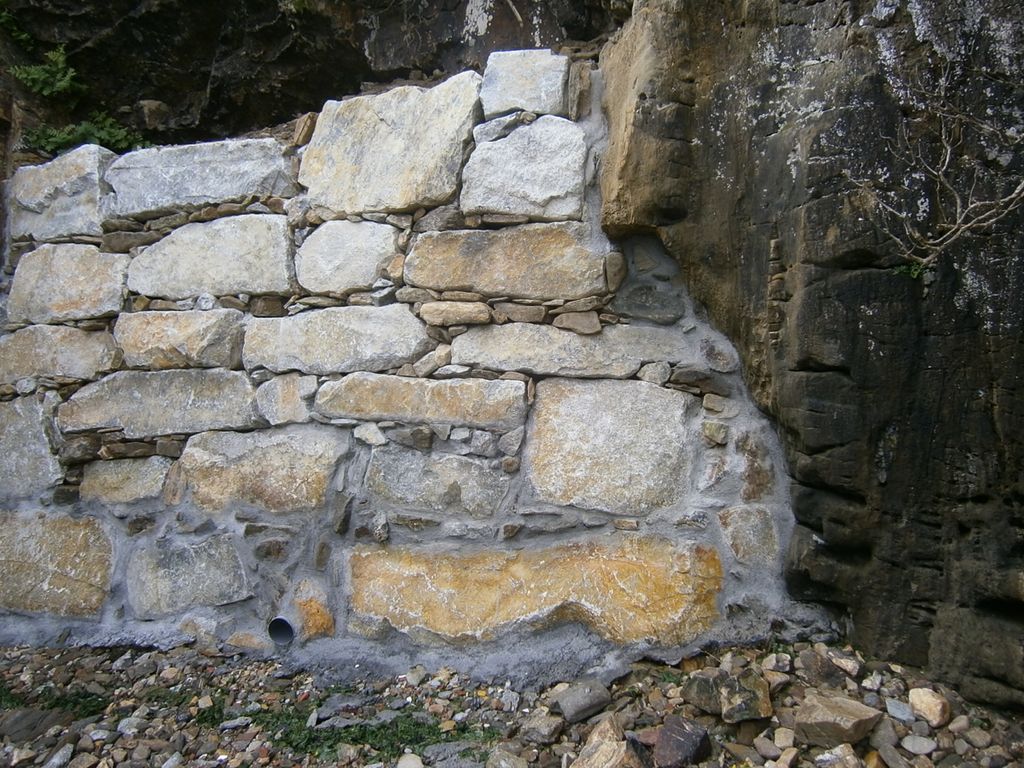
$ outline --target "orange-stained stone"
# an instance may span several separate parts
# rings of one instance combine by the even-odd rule
[[[454,554],[396,548],[356,547],[351,556],[351,608],[363,618],[387,622],[400,631],[425,631],[454,640],[488,639],[519,621],[548,624],[579,621],[613,642],[628,643],[649,640],[665,645],[685,644],[709,629],[719,616],[716,599],[722,587],[722,570],[717,551],[703,546],[678,546],[658,537],[630,537],[599,542],[571,544],[533,551]]]
[[[307,580],[302,580],[296,589],[295,605],[298,612],[300,621],[299,634],[302,640],[333,636],[335,632],[335,624],[333,615],[327,604],[327,597],[322,587],[314,582]]]

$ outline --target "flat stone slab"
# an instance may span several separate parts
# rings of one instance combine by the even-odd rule
[[[435,380],[363,373],[354,373],[338,381],[326,382],[317,393],[316,410],[326,416],[352,418],[368,421],[390,420],[415,423],[431,423],[499,430],[513,429],[523,424],[527,411],[525,383],[516,381],[488,381],[480,379]]]
[[[72,379],[91,380],[114,365],[116,356],[114,338],[107,332],[87,332],[74,327],[41,325],[28,327],[7,335],[0,337],[0,383],[14,383],[20,379],[32,377],[60,377]]]
[[[105,504],[126,504],[160,497],[164,483],[173,460],[158,455],[146,458],[99,461],[91,462],[85,465],[80,490],[80,498],[84,501],[94,501]]]
[[[298,181],[308,188],[310,202],[339,212],[356,213],[371,211],[410,211],[420,207],[433,207],[450,201],[456,194],[465,146],[469,141],[477,118],[481,77],[473,72],[463,72],[430,89],[404,85],[381,94],[325,103],[302,159]]]
[[[16,269],[7,305],[8,321],[18,323],[58,323],[66,321],[100,317],[118,313],[123,308],[125,277],[130,259],[129,255],[101,253],[95,246],[75,244],[55,244],[42,246],[22,256]]]
[[[324,505],[340,460],[349,452],[350,440],[347,432],[327,425],[303,424],[246,433],[208,432],[190,437],[177,466],[181,482],[191,490],[193,502],[206,511],[232,510],[250,506],[276,513],[288,513],[318,509]]]
[[[256,392],[257,405],[262,416],[272,425],[306,422],[310,420],[312,400],[317,391],[318,383],[316,376],[305,376],[295,373],[274,377],[260,386]]]
[[[355,222],[337,220],[325,222],[306,238],[296,254],[296,274],[298,283],[312,293],[345,296],[355,291],[369,290],[380,276],[382,270],[394,256],[398,248],[399,230],[389,225],[365,221]]]
[[[882,712],[851,699],[841,696],[823,696],[816,693],[809,693],[796,711],[795,737],[802,742],[827,748],[833,747],[846,743],[853,744],[866,737],[882,717]]]
[[[128,273],[128,286],[131,291],[144,295],[178,300],[207,293],[217,296],[241,294],[284,294],[291,290],[290,267],[292,245],[286,217],[268,214],[253,214],[221,218],[209,222],[188,224],[173,231],[163,239],[148,247],[132,260]]]
[[[382,307],[351,306],[310,311],[283,318],[255,318],[248,321],[243,348],[243,363],[247,369],[263,367],[279,373],[294,370],[316,374],[345,373],[361,370],[378,371],[398,367],[416,360],[429,350],[432,343],[426,332],[426,327],[405,305],[395,304]]]
[[[533,416],[528,426],[524,452],[524,474],[541,501],[621,514],[642,515],[674,504],[686,490],[692,450],[687,445],[694,439],[693,414],[697,407],[695,399],[685,394],[640,381],[578,381],[550,379],[538,383]]]
[[[529,323],[511,323],[470,329],[452,340],[452,364],[476,366],[498,371],[519,371],[538,375],[592,378],[627,378],[632,376],[646,363],[657,362],[676,363],[697,361],[699,353],[693,340],[679,327],[627,325],[605,326],[599,334],[585,336],[549,325]]]
[[[58,425],[65,433],[99,429],[121,429],[128,438],[152,437],[166,434],[195,433],[212,429],[245,429],[258,426],[253,385],[244,373],[217,369],[149,371],[121,371],[97,382],[85,386],[58,408]]]
[[[162,539],[146,543],[135,551],[128,562],[125,580],[128,590],[128,601],[137,619],[151,619],[178,613],[195,606],[220,606],[244,600],[251,595],[245,570],[231,537],[226,535],[218,535],[199,543],[191,544]]]
[[[291,160],[284,155],[284,148],[273,138],[218,141],[194,144],[146,148],[127,153],[111,163],[105,174],[105,180],[113,189],[111,208],[114,215],[128,216],[170,208],[196,207],[214,203],[241,200],[250,196],[291,196],[296,189]]]
[[[541,221],[579,220],[583,215],[585,170],[587,148],[583,130],[571,121],[551,116],[543,116],[531,124],[518,128],[505,138],[480,144],[476,147],[464,169],[460,204],[464,214],[481,214],[490,213],[522,215]]]
[[[572,299],[606,292],[604,247],[592,241],[584,224],[532,224],[492,230],[458,230],[424,233],[418,236],[405,263],[404,277],[407,284],[424,288],[471,291],[491,296],[549,300],[559,298]]]
[[[72,518],[64,516],[45,517],[39,514],[0,512],[0,590],[0,607],[13,611],[49,614],[68,617],[91,616],[99,613],[111,588],[112,544],[99,522],[90,517]]]
[[[719,618],[716,599],[722,588],[722,569],[714,549],[690,545],[677,546],[661,538],[636,536],[614,540],[571,544],[524,551],[485,551],[469,554],[356,545],[350,559],[351,609],[358,615],[384,621],[400,631],[420,636],[425,632],[449,640],[487,640],[523,623],[546,626],[577,620],[614,643],[652,642],[669,647],[694,641]]]
[[[123,352],[125,365],[136,368],[161,369],[192,367],[239,368],[241,363],[241,351],[244,329],[242,312],[232,309],[215,309],[206,311],[161,311],[126,313],[120,315],[114,327],[114,336]]]
[[[493,469],[481,460],[450,454],[429,455],[416,450],[390,445],[373,449],[365,486],[378,499],[402,508],[481,518],[492,516],[501,504],[510,487],[510,477],[499,469]]]
[[[85,145],[60,156],[44,165],[22,167],[16,170],[8,185],[7,196],[11,239],[33,238],[43,240],[74,235],[101,235],[107,197],[103,191],[101,182],[104,172],[117,155],[97,145]]]
[[[48,409],[35,397],[29,396],[0,403],[0,497],[13,498],[30,496],[47,491],[62,479],[63,472],[56,456],[52,453],[49,439],[47,435]]]
[[[568,115],[566,93],[571,62],[567,57],[555,54],[548,50],[495,51],[489,55],[480,93],[485,118],[489,119],[512,111],[521,110],[542,114]]]

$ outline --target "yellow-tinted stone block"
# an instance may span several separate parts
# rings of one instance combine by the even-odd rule
[[[517,622],[548,624],[579,621],[607,639],[623,644],[647,640],[666,645],[686,644],[710,628],[719,616],[716,599],[722,587],[722,570],[717,551],[701,546],[676,546],[664,539],[653,537],[631,537],[605,541],[570,544],[533,551],[499,551],[453,554],[395,548],[356,547],[351,557],[351,608],[363,618],[384,621],[402,631],[427,631],[452,640],[488,639]]]

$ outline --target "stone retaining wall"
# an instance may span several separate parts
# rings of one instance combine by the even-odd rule
[[[280,613],[292,623],[299,643],[328,656],[354,637],[471,648],[525,630],[568,626],[593,649],[623,643],[634,652],[766,633],[770,620],[795,615],[781,584],[781,558],[793,526],[778,438],[745,393],[734,347],[704,322],[685,294],[676,266],[652,240],[608,241],[597,224],[601,202],[594,179],[605,145],[600,72],[543,50],[493,54],[483,76],[467,71],[429,89],[410,87],[326,104],[314,128],[302,125],[292,146],[263,138],[144,149],[121,156],[87,145],[40,167],[20,169],[7,187],[10,282],[0,354],[0,565],[4,639],[50,638],[63,629],[82,640],[200,637],[244,648],[270,648],[266,622]]]

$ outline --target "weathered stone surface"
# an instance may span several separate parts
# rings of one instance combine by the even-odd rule
[[[487,295],[535,299],[576,298],[606,292],[604,272],[605,245],[590,241],[586,227],[579,224],[533,224],[494,230],[458,230],[420,234],[405,262],[404,278],[408,284],[438,290],[468,290]]]
[[[294,373],[275,377],[260,386],[256,392],[257,405],[261,415],[273,426],[293,422],[298,423],[310,421],[310,403],[317,390],[318,384],[316,376],[305,376]]]
[[[719,523],[726,541],[737,560],[742,563],[750,565],[754,564],[769,565],[775,562],[779,555],[778,540],[771,515],[766,508],[740,506],[725,509],[718,512]]]
[[[444,454],[432,455],[395,446],[385,446],[373,450],[365,485],[379,499],[402,507],[476,517],[489,517],[498,509],[509,489],[510,477],[499,469],[492,469],[483,461],[461,456]]]
[[[553,321],[553,326],[560,329],[571,331],[578,334],[589,335],[598,333],[603,329],[598,315],[594,310],[584,312],[569,312],[557,315]]]
[[[912,688],[908,695],[910,705],[915,715],[922,718],[933,728],[940,728],[948,723],[952,715],[950,701],[937,692],[926,688]]]
[[[21,257],[16,270],[7,305],[8,319],[13,322],[52,323],[105,316],[119,312],[123,304],[125,277],[129,262],[127,255],[101,253],[95,246],[71,244],[43,245]]]
[[[498,302],[493,305],[493,316],[496,323],[512,322],[542,323],[546,317],[547,311],[545,307],[537,305],[527,305],[508,302]]]
[[[0,403],[0,496],[10,498],[27,496],[45,491],[57,483],[64,476],[59,463],[52,451],[46,430],[48,420],[47,409],[34,397],[20,397],[11,401]]]
[[[464,214],[500,213],[524,215],[540,221],[578,220],[582,217],[584,198],[584,171],[587,155],[587,148],[583,130],[572,121],[546,115],[533,123],[519,128],[505,138],[477,145],[464,170],[460,204]]]
[[[722,719],[729,724],[750,720],[761,720],[769,717],[774,713],[770,696],[768,683],[761,671],[753,668],[747,668],[723,681],[720,691]]]
[[[303,156],[298,180],[309,189],[310,203],[346,213],[370,211],[410,211],[422,206],[431,207],[447,202],[455,195],[464,147],[469,140],[478,111],[479,75],[466,71],[430,89],[405,86],[378,95],[358,97],[341,102],[327,101],[321,113],[312,139]]]
[[[694,353],[692,342],[680,328],[636,325],[605,326],[600,334],[585,336],[550,326],[525,323],[511,323],[503,325],[474,328],[454,339],[452,345],[452,363],[460,365],[473,365],[495,370],[514,370],[541,375],[595,378],[627,378],[636,373],[642,364],[649,362],[680,362],[692,360]]]
[[[159,497],[161,493],[168,471],[173,463],[171,459],[157,456],[146,458],[91,462],[85,465],[80,491],[80,496],[83,501],[96,501],[107,504],[128,503]]]
[[[220,606],[247,599],[251,594],[245,570],[231,537],[226,535],[217,535],[197,544],[188,544],[166,539],[159,539],[138,548],[129,559],[125,580],[128,590],[128,601],[137,618],[149,619],[181,612],[193,606]]]
[[[540,114],[567,115],[566,90],[571,62],[567,57],[554,54],[548,50],[495,51],[488,58],[480,94],[484,114],[487,119],[516,110],[522,110]]]
[[[525,383],[516,381],[489,381],[478,379],[433,380],[363,373],[354,373],[338,381],[328,382],[321,387],[316,400],[316,411],[330,417],[342,417],[373,421],[392,420],[404,422],[443,424],[498,430],[513,429],[523,424],[527,412]]]
[[[360,370],[380,371],[415,361],[432,346],[425,327],[404,304],[395,304],[383,307],[350,306],[305,312],[292,317],[252,319],[247,326],[243,350],[243,363],[248,370],[260,366],[279,372],[294,370],[316,374],[343,373]]]
[[[112,152],[96,145],[84,145],[43,165],[20,167],[9,181],[7,195],[11,238],[31,238],[42,240],[72,235],[101,235],[105,210],[105,198],[100,182],[106,168],[117,156]]]
[[[332,637],[335,633],[335,623],[327,591],[322,584],[310,579],[302,579],[296,586],[294,597],[294,603],[299,617],[298,638],[304,641],[321,637]]]
[[[584,680],[572,684],[564,690],[558,693],[554,700],[566,721],[570,723],[579,722],[604,709],[611,701],[611,695],[607,688],[597,680]]]
[[[11,383],[26,377],[52,376],[86,380],[95,379],[100,372],[107,370],[114,364],[116,357],[114,339],[107,332],[88,332],[65,326],[31,326],[10,334],[0,337],[0,383]]]
[[[84,387],[58,408],[58,426],[67,432],[112,428],[122,429],[127,438],[149,437],[167,434],[198,432],[211,429],[246,429],[257,425],[254,389],[244,373],[212,369],[208,370],[179,370],[154,372],[122,371]]]
[[[868,735],[871,730],[882,716],[882,712],[850,699],[839,696],[823,696],[816,693],[809,693],[802,704],[796,709],[796,736],[799,741],[828,748],[844,743],[855,743]]]
[[[114,328],[114,336],[123,352],[126,365],[130,367],[157,369],[192,367],[211,367],[236,368],[240,366],[243,334],[243,312],[231,309],[215,309],[206,311],[163,311],[124,313],[119,316]]]
[[[423,303],[419,313],[422,320],[430,325],[441,326],[472,324],[485,324],[491,322],[491,314],[488,305],[482,302],[442,301]]]
[[[290,261],[292,248],[286,216],[255,214],[221,218],[209,222],[188,224],[173,231],[167,236],[138,255],[131,263],[128,273],[128,287],[132,292],[169,299],[180,299],[207,293],[215,295],[285,293],[290,290]]]
[[[111,541],[97,521],[92,518],[46,517],[35,515],[4,512],[0,514],[0,570],[3,574],[0,584],[0,607],[12,611],[54,614],[64,616],[86,616],[98,614],[109,592],[113,552]]]
[[[325,503],[339,461],[348,453],[350,445],[347,432],[326,425],[304,424],[246,433],[206,432],[190,438],[177,466],[181,481],[191,490],[194,502],[203,509],[214,512],[249,505],[272,512],[285,513],[318,509]]]
[[[106,171],[105,180],[113,189],[112,210],[114,214],[126,216],[168,208],[188,207],[242,199],[251,196],[287,196],[294,193],[295,185],[290,160],[284,156],[282,146],[273,138],[218,141],[186,145],[145,148],[128,153],[115,160]]]
[[[684,766],[696,765],[705,760],[711,755],[712,745],[706,729],[697,723],[673,714],[665,716],[664,723],[658,732],[653,754],[655,768],[684,768]]]
[[[692,397],[639,381],[621,382],[614,381],[586,382],[552,379],[538,383],[533,417],[528,427],[524,457],[524,473],[540,499],[550,502],[626,514],[643,514],[673,504],[686,486],[690,454],[687,444]]]
[[[450,554],[394,548],[381,549],[357,545],[350,560],[351,608],[360,614],[385,620],[404,633],[424,630],[450,639],[488,638],[521,622],[551,624],[579,620],[607,639],[622,643],[650,641],[665,645],[683,644],[700,636],[719,617],[715,601],[722,584],[722,570],[715,551],[703,547],[677,546],[658,538],[632,537],[611,542],[570,544],[532,551]]]
[[[366,221],[354,222],[338,220],[325,222],[306,238],[296,254],[296,276],[300,285],[313,293],[344,296],[354,291],[369,290],[397,251],[400,230],[389,225]]]

